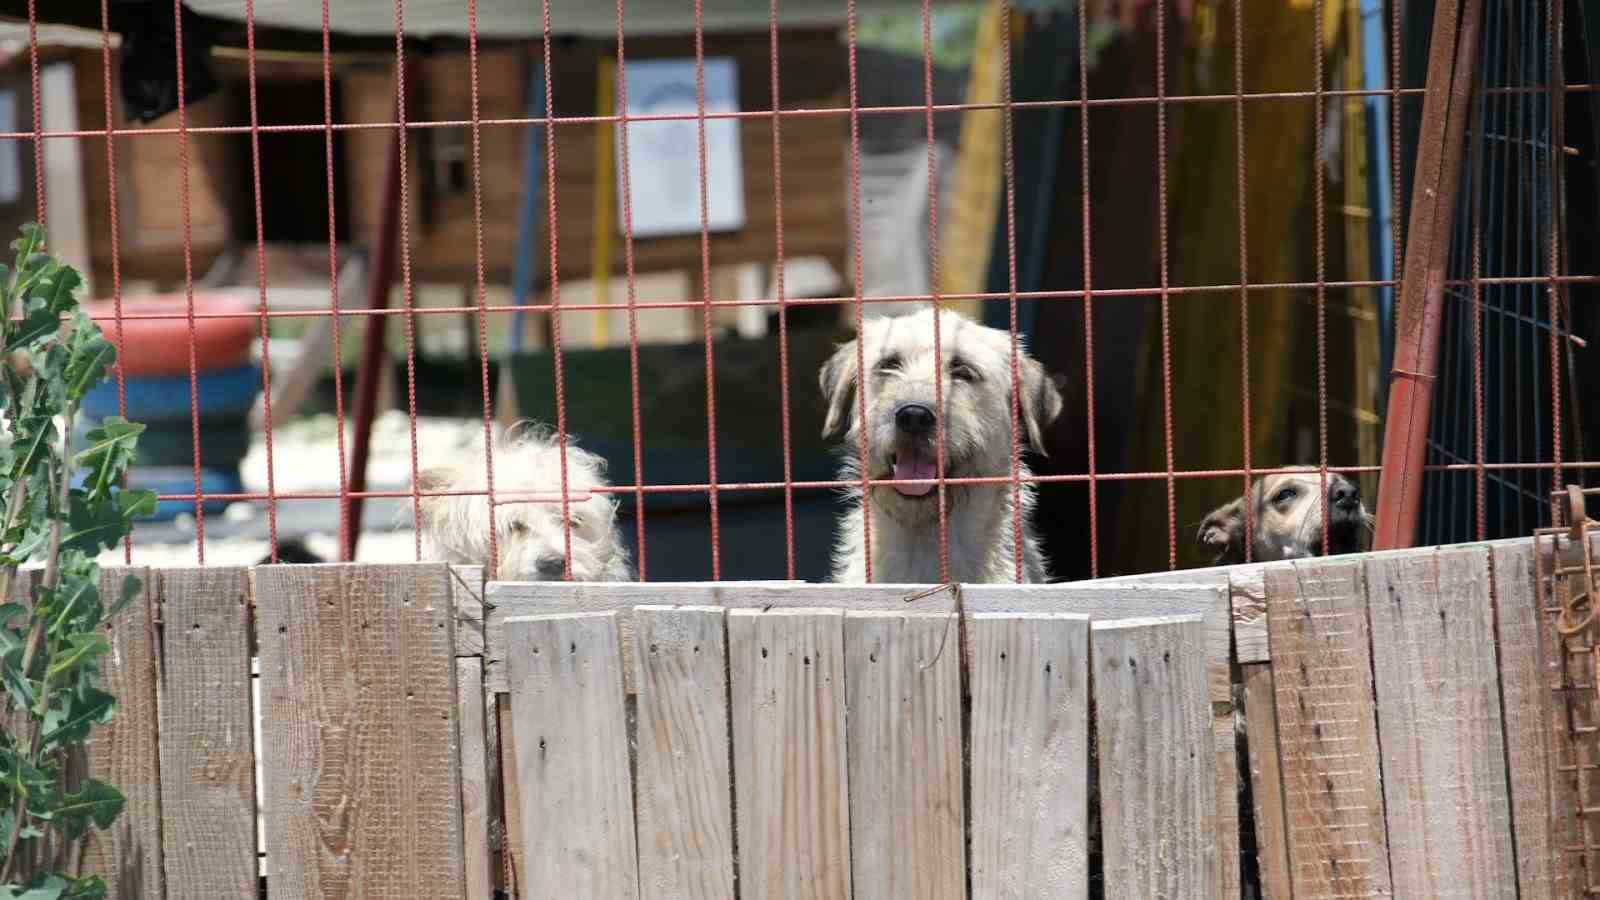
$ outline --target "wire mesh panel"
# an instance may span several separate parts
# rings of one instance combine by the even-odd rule
[[[481,0],[311,4],[208,0],[138,16],[111,3],[11,4],[0,76],[0,225],[43,220],[60,251],[89,273],[100,320],[122,349],[117,381],[85,409],[149,423],[134,480],[158,489],[164,505],[119,554],[126,563],[452,558],[514,578],[771,579],[1039,580],[1176,568],[1220,559],[1339,552],[1346,484],[1373,506],[1401,257],[1426,58],[1431,5],[1337,0],[1261,5],[1215,0],[937,4],[781,0],[762,7],[644,0],[580,7]],[[1564,250],[1595,229],[1594,28],[1581,4],[1522,5],[1483,4],[1480,71],[1457,201],[1420,541],[1525,533],[1547,516],[1539,499],[1560,481],[1586,478],[1587,297],[1597,280]],[[911,404],[931,412],[918,436],[889,416]]]
[[[1593,132],[1587,128],[1568,132],[1578,147],[1556,149],[1557,132],[1568,107],[1582,115],[1588,98],[1555,96],[1548,89],[1559,43],[1552,8],[1490,2],[1486,5],[1482,42],[1482,90],[1477,98],[1451,247],[1449,305],[1441,340],[1444,362],[1430,445],[1430,462],[1456,470],[1434,470],[1425,489],[1431,501],[1420,537],[1423,542],[1442,543],[1525,534],[1549,522],[1548,497],[1562,479],[1584,481],[1581,422],[1576,398],[1591,368],[1581,355],[1586,328],[1573,315],[1569,291],[1583,295],[1585,284],[1563,285],[1548,277],[1563,270],[1565,221],[1593,221],[1592,202],[1566,200],[1564,167],[1569,155],[1593,155]],[[1562,463],[1575,460],[1580,467],[1558,474]],[[1517,465],[1522,460],[1548,461],[1546,467]]]

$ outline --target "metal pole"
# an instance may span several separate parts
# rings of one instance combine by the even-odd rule
[[[1425,93],[1397,318],[1397,334],[1385,428],[1374,549],[1396,549],[1413,544],[1419,512],[1434,383],[1437,371],[1444,289],[1475,66],[1482,0],[1468,0],[1460,7],[1449,1],[1435,6]]]
[[[361,518],[364,498],[358,494],[366,490],[371,433],[376,414],[380,373],[387,362],[386,334],[389,315],[369,313],[356,387],[355,426],[348,490],[342,500],[345,506],[341,519],[346,525],[342,538],[342,560],[353,561],[362,527]],[[402,142],[407,138],[403,129],[396,128],[394,141],[390,148],[377,228],[373,238],[372,266],[366,308],[370,310],[382,310],[388,307],[398,258]],[[415,83],[414,68],[407,62],[406,85]],[[406,100],[396,99],[396,123],[400,121],[400,103]]]

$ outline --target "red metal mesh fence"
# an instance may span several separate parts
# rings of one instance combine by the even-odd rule
[[[115,320],[107,328],[122,343],[124,328],[141,320],[183,322],[191,441],[204,445],[197,332],[210,320],[247,316],[258,328],[265,489],[205,491],[203,452],[191,454],[193,489],[161,494],[193,507],[194,562],[206,563],[207,503],[249,501],[265,508],[267,543],[277,559],[281,514],[291,504],[338,500],[336,522],[343,553],[352,554],[361,531],[363,500],[402,500],[414,520],[428,494],[485,493],[489,500],[491,556],[499,557],[494,515],[511,502],[498,490],[493,449],[483,455],[484,489],[441,492],[420,483],[419,388],[476,393],[486,442],[498,431],[495,369],[518,364],[510,355],[494,365],[494,329],[531,315],[547,322],[554,427],[560,445],[586,436],[572,428],[570,411],[611,393],[569,374],[573,314],[625,315],[630,467],[613,466],[614,486],[635,545],[634,571],[649,579],[662,564],[651,553],[646,498],[704,495],[705,550],[711,579],[723,579],[730,517],[749,495],[782,496],[763,527],[782,533],[782,560],[766,577],[811,576],[798,544],[816,536],[797,533],[797,504],[845,489],[859,490],[869,512],[879,478],[797,478],[794,422],[803,406],[821,408],[814,372],[795,369],[794,317],[842,311],[837,324],[859,334],[871,314],[889,307],[963,304],[985,311],[991,321],[1011,330],[1011,472],[971,477],[947,475],[943,415],[937,419],[940,580],[949,579],[949,491],[962,485],[1005,485],[1018,504],[1024,483],[1045,490],[1037,516],[1087,524],[1046,531],[1047,549],[1062,560],[1059,577],[1195,563],[1188,553],[1193,526],[1215,504],[1294,462],[1311,463],[1325,482],[1336,471],[1360,480],[1369,494],[1380,471],[1375,440],[1350,438],[1341,423],[1381,421],[1380,388],[1364,388],[1354,413],[1330,412],[1330,381],[1379,383],[1382,298],[1397,291],[1402,274],[1370,260],[1357,265],[1360,238],[1337,239],[1337,257],[1330,250],[1331,215],[1343,223],[1363,204],[1347,185],[1352,169],[1335,169],[1329,151],[1359,119],[1350,111],[1380,100],[1361,140],[1381,131],[1386,170],[1365,172],[1390,220],[1387,255],[1405,258],[1402,220],[1407,161],[1400,149],[1425,86],[1404,77],[1403,12],[1398,2],[1387,7],[1320,0],[1264,11],[1240,2],[1078,2],[1020,10],[1000,4],[998,99],[936,102],[936,75],[952,67],[935,59],[939,7],[924,0],[920,10],[921,103],[862,104],[861,12],[852,1],[833,11],[843,46],[842,85],[834,104],[785,103],[784,81],[809,63],[783,56],[790,4],[772,0],[766,29],[766,84],[742,85],[742,99],[764,98],[765,108],[726,110],[707,106],[707,56],[724,53],[731,38],[701,2],[684,5],[681,34],[635,36],[624,0],[616,0],[614,38],[575,38],[616,71],[615,112],[570,112],[585,103],[572,99],[591,90],[562,80],[571,62],[570,24],[546,1],[530,10],[524,38],[479,40],[480,5],[464,0],[450,38],[418,43],[405,31],[410,3],[394,5],[392,54],[375,54],[369,42],[353,52],[338,49],[360,14],[322,0],[319,31],[293,53],[258,47],[258,31],[282,38],[281,21],[259,28],[253,0],[231,14],[206,6],[218,20],[238,20],[243,52],[220,53],[236,70],[241,62],[247,120],[195,122],[186,90],[184,31],[189,20],[175,1],[175,110],[149,126],[130,123],[118,111],[119,47],[110,0],[100,0],[98,97],[81,96],[77,108],[98,110],[102,122],[45,130],[40,68],[58,59],[82,66],[83,54],[62,55],[41,33],[40,15],[58,15],[28,2],[27,54],[33,127],[0,135],[31,146],[36,217],[48,227],[46,146],[59,140],[104,148],[104,192],[88,217],[98,295],[111,300]],[[691,295],[659,300],[639,283],[648,267],[661,268],[660,240],[633,233],[634,184],[618,177],[621,265],[606,261],[625,289],[625,305],[564,299],[576,279],[561,240],[596,212],[564,199],[565,161],[582,134],[603,135],[615,125],[618,173],[630,172],[630,123],[695,123],[699,233],[679,251],[678,267],[690,273]],[[1492,459],[1484,450],[1482,433],[1502,428],[1484,409],[1482,334],[1474,329],[1475,458],[1430,464],[1429,472],[1464,472],[1476,479],[1475,537],[1492,536],[1482,510],[1486,473],[1551,472],[1549,478],[1580,477],[1596,463],[1564,453],[1573,401],[1562,380],[1578,377],[1558,349],[1563,333],[1577,331],[1558,303],[1570,289],[1600,284],[1561,250],[1574,203],[1559,172],[1547,180],[1553,225],[1518,270],[1446,278],[1444,286],[1474,304],[1487,286],[1528,286],[1549,298],[1547,380],[1538,390],[1549,418],[1537,453]],[[900,247],[900,253],[926,255],[928,291],[864,294],[863,124],[905,116],[916,121],[926,148],[926,245]],[[343,377],[331,379],[336,488],[282,489],[284,470],[315,464],[283,457],[275,445],[273,332],[282,322],[327,320],[335,359],[342,359],[353,329],[361,347],[354,402]],[[641,402],[641,315],[677,310],[696,314],[704,370],[704,480],[652,480],[647,404]],[[196,140],[247,140],[248,191],[231,213],[254,246],[256,309],[243,313],[209,311],[197,302],[194,208]],[[950,224],[942,173],[948,144],[935,138],[940,118],[999,113],[999,166],[992,224],[999,256],[979,290],[950,291],[941,227]],[[770,172],[747,160],[741,173],[747,191],[771,181],[771,233],[763,236],[771,291],[726,297],[714,276],[729,245],[711,225],[708,126],[726,120],[769,129]],[[142,312],[127,289],[129,180],[150,174],[126,166],[127,147],[145,142],[176,142],[176,193],[141,198],[133,228],[149,222],[152,199],[176,208],[180,252],[169,279],[181,283],[184,312]],[[454,235],[469,247],[461,302],[424,305],[418,301],[419,269],[439,249],[440,214],[420,222],[418,142],[466,132],[465,159],[444,166],[471,187]],[[327,303],[318,307],[275,308],[265,210],[287,198],[322,194],[326,206]],[[1595,94],[1595,84],[1571,80],[1562,50],[1567,8],[1558,2],[1521,27],[1543,29],[1550,55],[1543,84],[1480,84],[1479,101],[1545,95],[1551,98],[1541,132],[1552,169],[1593,164],[1593,143],[1569,149],[1562,139],[1560,109]],[[1020,346],[1023,333],[1071,384],[1062,427],[1073,450],[1029,475],[1022,463]],[[831,191],[844,196],[837,223],[843,288],[828,296],[789,296],[787,216]],[[403,328],[405,375],[401,404],[409,421],[407,486],[369,490],[366,472],[392,318]],[[491,246],[502,198],[528,189],[500,180],[485,158],[489,139],[507,133],[529,141],[541,134],[531,170],[545,181],[533,246]],[[728,480],[718,438],[739,424],[718,418],[730,392],[758,392],[778,408],[779,427],[769,438],[782,466],[780,478]],[[730,309],[776,313],[777,376],[770,385],[718,380],[721,317]],[[695,61],[695,112],[628,114],[629,59],[644,45]],[[1076,42],[1072,77],[1056,80],[1061,97],[1013,97],[1015,73],[1039,64],[1033,30],[1053,17],[1069,17]],[[470,365],[455,384],[432,386],[419,365],[420,323],[469,316]],[[316,83],[322,106],[303,117],[314,121],[263,122],[258,79],[265,65],[289,68]],[[281,136],[321,137],[322,183],[264,183],[263,143]],[[484,115],[484,94],[520,78],[496,55],[505,48],[535,68],[543,115]],[[345,58],[384,68],[393,120],[351,118]],[[511,254],[534,253],[544,270],[542,295],[526,302],[490,302]],[[842,159],[842,182],[795,145],[796,123],[842,121],[837,151]],[[1120,244],[1147,212],[1154,221],[1145,274],[1102,276],[1110,256],[1128,251]],[[1376,13],[1383,55],[1380,87],[1352,86],[1348,62]],[[1017,122],[1062,116],[1054,138],[1044,141],[1051,163],[1018,165]],[[368,299],[363,307],[340,295],[340,276],[355,243],[368,245]],[[1154,127],[1153,171],[1112,172],[1127,134]],[[352,171],[387,173],[379,184],[375,219],[340,192]],[[1033,232],[1019,253],[1019,203],[1042,203],[1057,213],[1043,234]],[[564,459],[554,497],[567,521],[564,556],[570,559],[574,493]],[[1367,324],[1348,328],[1339,349],[1357,362],[1330,356],[1330,310]],[[424,78],[429,61],[465,58],[466,82]],[[1275,247],[1293,246],[1309,266],[1259,264]],[[1278,139],[1269,122],[1310,119],[1298,143]],[[1153,208],[1121,210],[1138,183],[1154,182]],[[380,135],[386,158],[356,153],[349,142],[356,135]],[[464,101],[465,116],[435,115],[419,98]],[[1130,341],[1122,310],[1137,309],[1153,324]],[[1021,528],[997,539],[1008,541],[1019,578],[1025,553]],[[1253,192],[1282,183],[1287,216]],[[873,472],[868,433],[845,449]],[[1288,40],[1311,51],[1291,66],[1276,45]],[[1115,67],[1130,73],[1106,96],[1095,90]],[[420,4],[430,29],[446,19],[440,4]],[[1052,192],[1023,180],[1026,173],[1049,172]],[[128,410],[124,372],[117,370],[117,409]],[[1113,417],[1108,427],[1105,404],[1150,411]],[[1262,428],[1309,435],[1309,449]],[[949,337],[934,317],[935,358]],[[1293,358],[1263,376],[1263,358]],[[946,382],[935,379],[936,407],[944,410]],[[125,552],[131,561],[148,529],[134,535]],[[867,417],[866,392],[854,395],[857,417]],[[1271,57],[1276,68],[1251,68],[1251,56]],[[421,530],[412,529],[412,555],[422,558]],[[857,343],[855,368],[867,372],[865,349]],[[810,65],[825,69],[839,58],[820,54]],[[1227,156],[1201,158],[1210,148],[1232,146]],[[1330,176],[1343,207],[1330,209]],[[1045,278],[1025,275],[1039,266],[1056,267]],[[1209,202],[1223,210],[1208,217],[1195,211]],[[1063,283],[1072,259],[1078,283]],[[737,25],[740,41],[761,36]],[[1203,229],[1204,222],[1226,222],[1227,229]]]

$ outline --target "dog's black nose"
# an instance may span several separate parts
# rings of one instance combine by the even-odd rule
[[[544,578],[554,579],[563,577],[565,570],[565,560],[563,556],[551,554],[539,557],[535,565],[538,575]]]
[[[925,405],[913,403],[907,403],[898,407],[895,412],[895,419],[896,425],[899,430],[908,434],[917,435],[924,434],[932,430],[936,422],[935,415],[932,409]]]
[[[1353,509],[1359,502],[1359,491],[1353,484],[1341,481],[1330,486],[1330,500],[1336,507],[1346,510]]]

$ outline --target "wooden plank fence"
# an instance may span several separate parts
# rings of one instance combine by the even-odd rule
[[[115,831],[95,838],[86,861],[108,876],[111,897],[434,898],[1002,898],[1115,896],[1312,898],[1383,897],[1578,897],[1585,881],[1572,761],[1584,758],[1557,687],[1560,660],[1535,588],[1534,545],[1528,540],[1045,586],[852,587],[784,582],[626,585],[482,583],[482,570],[433,564],[107,571],[147,578],[148,596],[116,623],[106,674],[122,702],[112,726],[97,733],[89,766],[129,794],[129,810]]]

